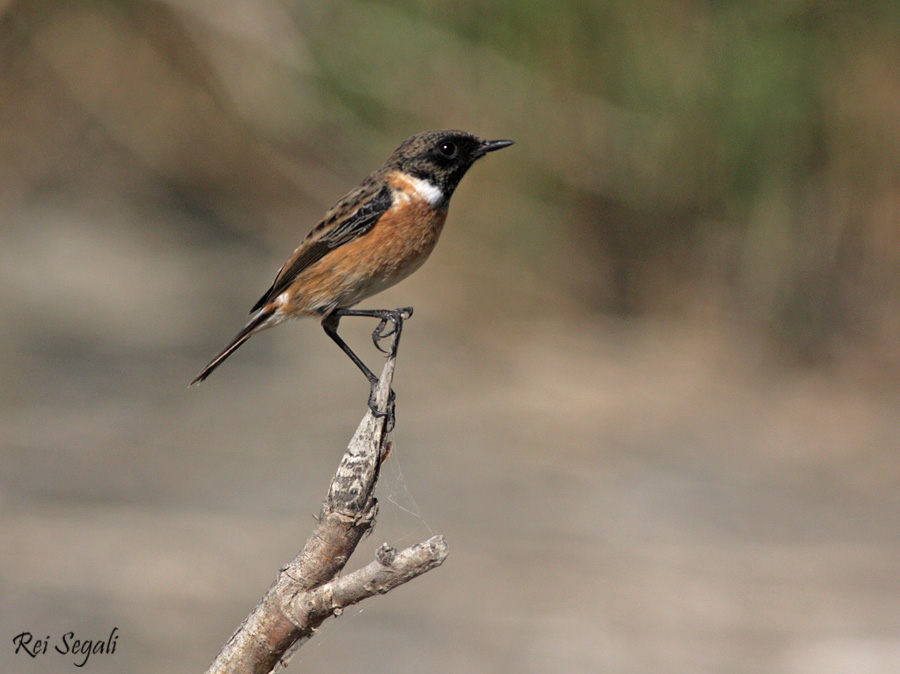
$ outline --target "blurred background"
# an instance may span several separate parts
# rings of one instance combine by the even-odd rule
[[[900,671],[900,226],[900,5],[894,2],[718,2],[659,0],[297,2],[288,0],[3,0],[0,14],[0,670],[64,672],[74,660],[52,652],[34,659],[13,652],[15,634],[104,640],[118,627],[117,652],[90,657],[89,671],[202,671],[307,537],[333,471],[365,408],[367,384],[312,320],[257,336],[199,389],[186,384],[240,327],[281,264],[322,213],[412,133],[447,126],[518,143],[476,165],[457,191],[441,244],[422,271],[364,306],[416,306],[404,335],[397,373],[398,423],[381,483],[379,524],[347,569],[360,567],[382,541],[403,547],[443,532],[452,550],[443,568],[347,612],[295,655],[288,672],[661,672],[884,673]],[[344,321],[347,337],[374,366],[379,362],[363,321]]]

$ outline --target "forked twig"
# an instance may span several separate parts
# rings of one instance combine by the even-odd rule
[[[278,573],[274,584],[221,650],[206,674],[267,674],[286,662],[292,652],[306,641],[328,617],[339,615],[344,608],[375,594],[382,594],[440,565],[449,553],[444,536],[437,536],[399,552],[385,544],[379,549],[374,562],[346,576],[337,577],[362,538],[374,525],[377,506],[374,492],[382,462],[389,452],[390,394],[400,334],[397,330],[376,390],[376,402],[380,415],[368,410],[349,445],[332,481],[315,528],[301,552]]]

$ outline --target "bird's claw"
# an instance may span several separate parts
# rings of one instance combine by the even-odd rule
[[[413,307],[407,307],[391,310],[386,310],[381,317],[378,325],[372,333],[373,342],[377,349],[385,354],[392,355],[396,355],[396,347],[403,325],[403,321],[411,317],[413,313]],[[381,342],[388,337],[393,337],[390,349],[386,349],[381,346]]]
[[[372,385],[368,402],[368,406],[375,418],[385,418],[385,432],[389,433],[394,430],[396,420],[395,413],[395,403],[396,395],[392,388],[389,393],[386,409],[382,411],[378,406],[376,398],[378,381],[374,381]]]

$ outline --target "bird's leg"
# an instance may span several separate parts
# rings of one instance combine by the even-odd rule
[[[342,315],[334,312],[322,320],[322,326],[326,333],[344,352],[364,374],[373,388],[378,384],[378,378],[362,361],[352,350],[349,346],[339,335],[337,331]]]
[[[337,314],[341,316],[358,316],[379,318],[380,322],[372,334],[373,342],[378,350],[393,357],[396,356],[399,340],[403,325],[403,321],[411,317],[413,313],[413,307],[407,307],[390,310],[365,310],[337,309],[332,315]],[[386,349],[381,346],[381,342],[388,337],[393,337],[390,348]],[[391,327],[387,328],[390,322]]]
[[[351,359],[363,373],[370,383],[369,408],[376,417],[387,417],[385,427],[388,433],[395,427],[395,394],[392,388],[389,393],[387,409],[384,413],[377,408],[376,391],[379,380],[375,375],[350,348],[337,332],[340,320],[344,316],[358,316],[379,318],[380,322],[373,333],[373,341],[378,349],[392,356],[396,356],[403,321],[412,315],[412,307],[392,310],[362,310],[336,309],[321,322],[326,333]],[[393,335],[390,351],[384,350],[380,345],[380,341]],[[389,330],[385,330],[389,321],[393,325]]]

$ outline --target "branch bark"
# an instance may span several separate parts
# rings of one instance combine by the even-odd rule
[[[381,464],[390,451],[386,416],[376,416],[369,410],[354,435],[331,483],[314,531],[299,554],[278,573],[274,584],[221,650],[206,674],[266,674],[285,664],[293,651],[305,642],[328,617],[339,615],[344,608],[376,594],[382,594],[440,565],[448,555],[448,547],[443,535],[398,552],[385,544],[378,550],[375,561],[349,575],[336,578],[362,538],[374,525],[377,508],[374,492]],[[387,414],[397,351],[398,331],[380,378],[376,394],[377,408]]]

